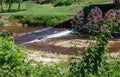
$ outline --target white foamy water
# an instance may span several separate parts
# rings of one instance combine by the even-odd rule
[[[21,45],[32,43],[43,42],[47,41],[47,40],[52,38],[65,36],[73,32],[73,29],[69,30],[67,30],[54,34],[49,35],[45,37],[42,39],[38,39],[38,38],[34,40],[24,43]]]
[[[48,30],[52,28],[53,27],[49,27],[47,28],[46,28],[34,31],[21,34],[21,36],[31,34],[36,33],[40,33]]]

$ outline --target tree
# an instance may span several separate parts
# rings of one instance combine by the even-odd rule
[[[16,2],[16,0],[7,0],[3,1],[8,5],[8,11],[9,13],[14,2]]]
[[[3,12],[3,0],[0,0],[1,12]]]
[[[20,2],[22,1],[18,0],[18,11],[20,11]]]
[[[113,0],[113,1],[116,6],[120,6],[120,0]]]

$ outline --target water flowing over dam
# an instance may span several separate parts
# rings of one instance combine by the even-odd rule
[[[70,34],[75,30],[72,29],[69,29],[56,33],[49,35],[45,36],[47,37],[41,38],[37,38],[31,41],[27,42],[26,42],[20,45],[22,45],[32,43],[43,42],[47,41],[49,39],[59,37],[66,36]]]

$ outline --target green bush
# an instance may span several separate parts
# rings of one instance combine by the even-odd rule
[[[21,52],[19,47],[15,45],[14,44],[12,41],[12,39],[7,32],[1,32],[0,35],[0,77],[14,77],[13,74],[16,74],[17,71],[21,70],[23,63],[24,65],[24,60],[25,56],[24,53]]]
[[[7,32],[1,32],[0,35],[0,77],[67,77],[68,73],[68,70],[67,70],[63,68],[58,64],[48,65],[44,65],[40,63],[32,62],[34,61],[29,61],[26,59],[25,58],[25,54],[24,56],[23,52],[21,52],[19,47],[13,44],[15,43],[12,42],[12,38],[9,36],[8,36]]]
[[[9,37],[0,37],[0,66],[3,68],[17,69],[17,67],[21,65],[24,61],[24,54],[20,51],[19,47],[18,47],[11,42],[11,38]]]
[[[73,4],[75,1],[76,0],[52,0],[53,5],[56,6],[65,6]]]
[[[0,26],[4,26],[4,22],[0,21]]]
[[[67,19],[67,16],[41,16],[43,17],[39,16],[41,17],[31,16],[27,16],[17,15],[13,15],[15,16],[11,16],[10,19],[11,21],[18,22],[25,24],[28,24],[30,26],[54,26],[64,21],[66,21],[62,19],[65,18]]]

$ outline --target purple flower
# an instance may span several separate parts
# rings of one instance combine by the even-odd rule
[[[116,11],[112,9],[111,9],[105,13],[105,19],[108,20],[112,20],[116,18]]]
[[[118,9],[117,11],[116,9],[116,14],[119,19],[120,17],[120,9]]]
[[[76,14],[72,20],[72,25],[75,27],[79,27],[83,25],[84,19],[84,12],[78,8],[77,7],[76,13],[77,11],[77,16]]]
[[[106,25],[104,25],[100,27],[99,31],[101,32],[105,31],[106,27]]]
[[[90,21],[97,22],[105,20],[103,18],[103,14],[101,9],[97,7],[96,7],[92,9],[88,15],[87,20]]]

